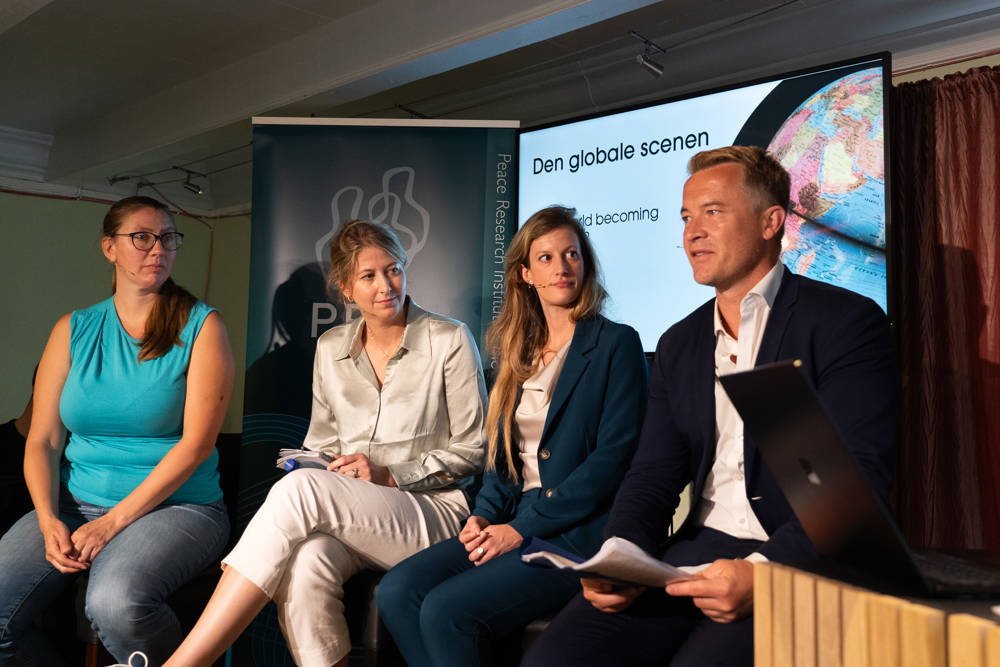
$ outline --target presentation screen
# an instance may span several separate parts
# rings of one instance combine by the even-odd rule
[[[610,296],[606,316],[637,328],[646,351],[653,351],[661,333],[714,295],[712,288],[695,284],[683,247],[680,207],[688,160],[699,151],[735,144],[763,146],[779,159],[791,174],[791,213],[786,221],[781,260],[794,272],[838,285],[872,298],[886,311],[886,241],[887,219],[883,87],[889,73],[888,53],[720,90],[522,131],[519,136],[518,181],[518,220],[521,225],[533,212],[555,203],[575,207],[600,260]]]

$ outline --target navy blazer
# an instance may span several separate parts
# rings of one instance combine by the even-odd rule
[[[873,301],[849,291],[793,274],[786,269],[766,326],[756,364],[798,358],[876,492],[887,500],[892,476],[898,416],[898,377],[885,314]],[[713,299],[673,326],[660,338],[649,379],[649,402],[637,453],[617,496],[605,534],[626,537],[652,554],[661,555],[667,541],[667,530],[684,486],[693,481],[693,517],[715,457],[716,431],[714,388],[715,350]],[[758,550],[769,559],[790,564],[815,558],[815,551],[771,473],[749,437],[744,439],[745,481],[748,499],[769,538]]]
[[[646,381],[647,367],[638,334],[630,327],[599,317],[578,321],[563,367],[554,388],[539,446],[539,472],[543,491],[531,507],[517,515],[523,480],[520,469],[517,483],[510,478],[502,452],[498,452],[493,469],[486,472],[472,514],[494,523],[509,523],[522,537],[535,536],[546,538],[561,535],[580,553],[588,555],[596,551],[602,540],[602,530],[615,493],[636,448],[646,402]],[[515,452],[514,461],[520,467],[520,461]]]

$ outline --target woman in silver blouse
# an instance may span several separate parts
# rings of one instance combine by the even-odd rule
[[[387,569],[415,552],[459,533],[470,507],[461,483],[481,471],[484,458],[485,386],[477,349],[466,324],[421,309],[406,295],[405,252],[393,232],[381,225],[356,220],[344,226],[331,241],[329,281],[361,312],[361,318],[327,331],[318,340],[314,366],[312,418],[303,446],[334,457],[326,469],[297,469],[275,484],[234,550],[223,560],[224,575],[197,624],[167,665],[202,665],[211,663],[229,646],[270,599],[274,599],[290,652],[298,665],[346,665],[350,644],[342,605],[343,583],[362,568]]]

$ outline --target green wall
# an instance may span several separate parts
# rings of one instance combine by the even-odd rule
[[[29,395],[32,371],[43,351],[50,329],[62,314],[94,304],[110,295],[110,266],[99,250],[101,224],[108,204],[0,193],[0,276],[0,301],[5,307],[2,329],[2,380],[0,384],[0,423],[20,414]],[[178,229],[186,235],[184,245],[178,252],[173,274],[176,281],[221,312],[228,328],[237,370],[234,395],[223,426],[224,433],[241,431],[250,247],[250,216],[207,220],[215,228],[210,283],[206,300],[205,289],[209,266],[210,231],[198,221],[181,216],[175,217]]]

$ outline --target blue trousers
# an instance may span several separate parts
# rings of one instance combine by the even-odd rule
[[[208,505],[186,504],[161,505],[126,527],[96,556],[89,569],[85,612],[103,643],[116,660],[124,664],[132,651],[145,651],[152,665],[163,664],[184,637],[178,620],[164,601],[170,594],[217,558],[228,537],[229,523],[222,501]],[[45,545],[34,510],[20,519],[0,540],[0,665],[59,665],[62,661],[53,647],[36,632],[34,619],[81,574],[61,574],[45,560]],[[70,531],[106,513],[110,508],[89,504],[64,491],[60,499],[59,515]]]
[[[674,598],[659,589],[645,592],[623,611],[616,613],[600,612],[579,594],[562,610],[525,655],[522,667],[550,667],[562,665],[579,665],[617,667],[621,665],[670,665],[674,667],[753,666],[753,616],[732,623],[718,623],[708,618],[687,598]],[[719,558],[744,558],[760,545],[759,541],[738,539],[709,528],[700,528],[678,537],[668,548],[663,560],[675,565],[694,565],[711,562]]]
[[[410,667],[470,667],[491,662],[488,647],[490,639],[507,635],[537,617],[557,611],[580,589],[579,578],[555,571],[526,565],[521,562],[516,549],[476,567],[469,561],[468,554],[458,538],[451,538],[416,554],[392,568],[379,584],[376,597],[380,615]],[[545,539],[567,550],[573,550],[563,539],[557,537]]]

